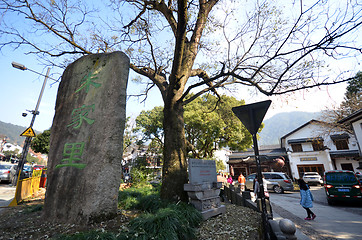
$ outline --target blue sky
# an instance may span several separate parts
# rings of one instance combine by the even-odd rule
[[[44,78],[29,71],[23,71],[16,69],[11,66],[11,62],[13,61],[23,64],[27,67],[41,73],[46,74],[46,69],[37,61],[36,57],[29,55],[24,55],[25,50],[20,48],[16,51],[12,51],[8,48],[4,48],[0,54],[0,70],[1,74],[0,81],[0,121],[17,125],[24,126],[24,130],[30,125],[31,115],[29,112],[27,117],[22,117],[22,113],[28,110],[34,110]],[[248,91],[244,90],[232,94],[238,99],[244,99],[247,104],[269,99],[273,101],[271,106],[267,113],[266,118],[268,118],[279,112],[296,111],[302,111],[315,112],[339,104],[343,100],[346,84],[340,84],[338,85],[301,91],[292,94],[273,97],[269,97],[251,94]],[[37,117],[34,126],[35,130],[42,131],[50,128],[53,120],[58,83],[52,85],[53,81],[48,81],[39,109],[40,113]],[[162,105],[161,97],[156,87],[148,97],[145,103],[141,103],[135,98],[129,99],[127,103],[127,115],[134,118],[143,110],[149,110],[156,106]],[[356,73],[359,69],[350,63],[348,59],[342,59],[335,67],[342,67],[346,70],[351,70]],[[137,94],[143,87],[129,80],[127,94]],[[56,74],[57,79],[62,73],[56,69],[51,69],[51,74]],[[13,21],[20,24],[24,23],[19,21],[15,15]],[[130,79],[136,75],[131,72]],[[98,0],[93,2],[100,3]],[[233,93],[226,93],[230,95]]]
[[[30,124],[32,115],[29,112],[27,117],[22,117],[22,113],[28,110],[34,110],[44,79],[45,78],[29,71],[23,71],[13,68],[11,64],[14,61],[22,64],[31,69],[44,74],[46,73],[46,68],[38,63],[34,56],[25,55],[19,51],[13,52],[7,51],[0,54],[0,70],[1,74],[0,87],[1,91],[0,98],[0,121],[17,125],[24,126],[24,131]],[[248,93],[242,94],[247,104],[267,99],[271,99],[273,102],[267,114],[266,119],[279,112],[296,111],[306,111],[310,112],[319,111],[333,105],[337,105],[343,100],[346,84],[340,84],[335,86],[330,86],[327,88],[304,91],[297,92],[289,96],[280,96],[269,98],[262,96],[251,95]],[[39,108],[40,113],[36,118],[34,125],[34,130],[43,131],[50,128],[53,119],[58,84],[49,79]],[[156,106],[162,105],[161,96],[155,88],[144,103],[140,103],[138,99],[132,98],[127,101],[127,116],[135,117],[143,110],[149,110]],[[129,80],[127,94],[135,94],[143,87]],[[131,71],[130,78],[135,75]],[[52,68],[51,74],[56,74]],[[54,77],[59,76],[59,72]],[[240,99],[240,95],[235,97]]]
[[[15,62],[23,64],[28,68],[46,75],[47,68],[39,64],[34,56],[25,55],[20,52],[3,51],[0,55],[0,70],[1,74],[0,81],[0,121],[17,125],[24,126],[24,131],[30,124],[32,116],[27,110],[34,110],[45,78],[30,71],[23,71],[12,67],[11,62]],[[39,131],[43,131],[50,128],[53,120],[56,97],[59,84],[53,81],[48,79],[47,83],[39,108],[40,113],[36,118],[33,128]],[[146,101],[142,103],[136,97],[130,98],[127,102],[127,116],[136,117],[142,110],[151,109],[156,106],[162,105],[162,101],[160,95],[155,88]],[[128,86],[128,94],[137,94],[143,86],[129,81]],[[51,69],[50,72],[57,80],[61,72],[54,72],[58,69]],[[21,117],[24,112],[28,113],[27,117]],[[135,75],[131,72],[130,77]]]

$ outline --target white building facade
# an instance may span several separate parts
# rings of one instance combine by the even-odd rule
[[[359,156],[360,154],[359,162],[359,166],[358,168],[361,173],[362,167],[362,109],[361,109],[341,120],[339,123],[347,123],[351,124],[354,132],[355,137],[356,137],[359,150]]]
[[[341,132],[329,132],[326,126],[322,121],[312,120],[287,134],[281,138],[281,147],[286,149],[290,165],[292,177],[297,179],[303,176],[303,172],[318,172],[321,176],[325,171],[338,169],[341,170],[349,170],[356,171],[358,164],[358,158],[359,154],[357,140],[353,135]]]

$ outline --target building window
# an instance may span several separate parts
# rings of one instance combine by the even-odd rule
[[[347,150],[349,149],[348,144],[348,140],[346,139],[336,139],[338,140],[334,140],[334,144],[336,145],[336,149],[339,150]]]
[[[303,152],[302,145],[300,144],[291,144],[291,145],[293,152]]]
[[[345,163],[343,164],[342,162],[341,166],[342,170],[345,170],[354,171],[353,166],[351,163]]]
[[[312,142],[313,150],[314,151],[320,151],[324,150],[324,146],[323,141],[314,141]]]

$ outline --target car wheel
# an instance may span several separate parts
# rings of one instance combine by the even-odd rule
[[[332,200],[328,199],[327,198],[328,205],[334,205],[334,202]]]
[[[283,188],[281,186],[277,185],[273,187],[273,191],[276,193],[280,194],[284,192]]]

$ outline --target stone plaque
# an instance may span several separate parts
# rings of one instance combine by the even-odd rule
[[[51,134],[48,168],[47,189],[44,210],[45,219],[73,223],[88,223],[94,221],[99,221],[115,216],[117,211],[117,200],[121,177],[121,164],[123,144],[123,134],[126,118],[126,92],[129,69],[129,59],[123,52],[112,52],[114,53],[89,55],[79,59],[66,68],[59,86]]]
[[[216,165],[214,160],[207,160],[193,159],[189,159],[188,169],[189,171],[189,183],[192,184],[198,184],[208,182],[210,183],[217,182],[217,180]]]

